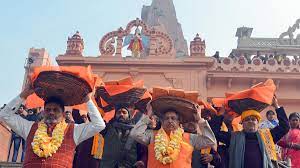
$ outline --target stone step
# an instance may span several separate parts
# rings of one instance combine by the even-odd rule
[[[0,162],[0,168],[21,168],[22,167],[22,163],[16,162]]]

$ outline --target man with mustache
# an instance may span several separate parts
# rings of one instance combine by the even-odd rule
[[[214,122],[214,130],[217,140],[229,146],[229,168],[273,168],[273,164],[272,161],[276,161],[277,157],[275,148],[275,144],[289,131],[289,126],[287,117],[283,107],[279,107],[277,99],[274,95],[272,106],[275,108],[279,122],[279,125],[272,129],[266,129],[260,130],[258,129],[261,118],[260,113],[254,110],[248,110],[243,112],[241,116],[243,130],[235,132],[228,132],[220,131],[222,121],[222,117],[213,118]]]
[[[131,135],[134,139],[143,144],[148,146],[148,168],[163,168],[167,167],[180,168],[182,167],[187,168],[191,168],[191,164],[193,148],[199,150],[206,147],[215,145],[216,141],[215,137],[207,122],[202,118],[198,116],[200,118],[197,123],[200,129],[199,134],[192,134],[183,132],[183,130],[180,126],[184,117],[182,112],[177,111],[176,108],[170,108],[159,112],[155,111],[160,114],[159,116],[162,122],[161,129],[157,131],[152,130],[146,128],[152,120],[146,115],[144,115],[131,131]],[[151,117],[152,111],[151,104],[148,107],[148,113]],[[197,110],[199,116],[201,112],[200,106],[195,106]],[[169,138],[170,142],[164,142]],[[168,147],[164,146],[169,143]]]
[[[72,168],[72,164],[75,148],[81,142],[91,137],[105,128],[105,124],[97,108],[91,99],[94,93],[90,93],[86,98],[88,100],[87,104],[91,121],[90,123],[79,124],[67,123],[65,121],[64,102],[58,97],[51,97],[46,100],[44,104],[43,120],[39,122],[28,121],[17,115],[15,113],[28,96],[32,94],[34,91],[30,82],[29,81],[20,95],[19,95],[10,102],[0,111],[0,120],[4,121],[9,127],[26,140],[26,148],[25,159],[22,166],[26,168],[45,167],[63,167]]]
[[[137,142],[129,137],[130,132],[134,125],[131,114],[134,114],[135,109],[134,105],[124,104],[116,104],[115,107],[115,114],[114,118],[109,121],[107,125],[106,129],[101,132],[104,138],[105,143],[104,144],[104,150],[102,158],[100,165],[100,168],[129,168],[134,167],[137,161]]]

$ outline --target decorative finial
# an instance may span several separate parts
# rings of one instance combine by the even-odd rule
[[[201,41],[202,40],[197,32],[195,39],[194,37],[194,41]]]
[[[75,31],[77,32],[71,37],[72,38],[68,37],[67,46],[66,55],[78,55],[82,56],[83,51],[84,47],[84,43],[83,40],[80,35],[79,31]]]
[[[205,52],[206,46],[205,41],[201,39],[200,35],[197,32],[196,36],[192,42],[191,40],[190,47],[191,56],[205,56]]]

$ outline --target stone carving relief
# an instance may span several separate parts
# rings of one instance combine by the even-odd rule
[[[239,57],[238,62],[239,65],[245,65],[247,62],[246,58],[244,57]]]
[[[299,72],[299,70],[295,68],[293,68],[291,72]]]
[[[262,64],[262,60],[259,58],[254,58],[252,61],[254,65],[259,66]]]
[[[249,67],[245,70],[248,72],[252,72],[253,70],[253,68],[251,67]]]
[[[296,38],[294,38],[294,34],[296,30],[300,28],[300,17],[295,23],[294,25],[289,27],[287,31],[283,33],[279,36],[279,40],[280,44],[285,45],[300,45],[300,34],[296,35]],[[288,42],[285,41],[285,39],[288,39]],[[284,37],[289,37],[287,38]]]
[[[123,28],[119,28],[117,31],[113,31],[108,33],[102,37],[99,44],[99,48],[100,52],[102,55],[111,56],[122,56],[122,51],[124,39],[126,40],[126,37],[129,37],[131,32],[134,27],[136,32],[140,31],[144,37],[145,35],[149,40],[149,55],[156,55],[154,56],[161,55],[170,54],[170,56],[173,49],[173,43],[171,39],[166,33],[159,31],[152,27],[147,26],[143,21],[137,18],[137,19],[132,21],[127,24],[125,31]],[[117,40],[117,44],[115,44],[116,39]]]
[[[275,71],[278,72],[283,72],[285,71],[281,68],[279,68]]]
[[[220,59],[220,62],[216,61],[214,61],[214,65],[208,70],[212,71],[216,71],[235,72],[280,72],[293,73],[300,72],[300,60],[292,61],[291,59],[287,58],[282,61],[279,65],[276,60],[273,58],[269,58],[264,64],[260,58],[254,58],[250,64],[247,61],[244,57],[240,57],[237,59],[233,59],[229,57],[225,57]]]
[[[260,70],[263,72],[269,72],[269,70],[265,67],[264,67]]]
[[[283,65],[288,66],[289,66],[293,63],[289,60],[291,59],[284,59],[283,61]]]

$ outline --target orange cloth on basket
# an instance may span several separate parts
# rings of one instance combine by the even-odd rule
[[[84,80],[91,86],[91,88],[97,87],[101,85],[103,85],[103,81],[98,76],[98,75],[92,73],[91,68],[90,66],[86,67],[78,66],[42,66],[40,67],[35,67],[30,75],[30,78],[32,82],[36,79],[41,72],[46,71],[59,71],[69,73],[75,75]],[[26,100],[26,102],[25,106],[28,108],[34,108],[43,107],[44,105],[44,100],[39,97],[34,93],[33,94],[29,96]],[[87,111],[87,107],[85,103],[82,104],[73,106],[72,107],[72,108],[81,110],[86,111]]]
[[[239,92],[233,93],[227,93],[226,100],[225,99],[226,104],[231,100],[243,99],[250,98],[260,102],[265,103],[271,105],[272,103],[272,102],[276,88],[276,87],[272,79],[269,79],[263,83],[262,82],[257,84],[253,86],[249,89],[244,90]]]
[[[269,79],[264,82],[259,83],[255,85],[248,89],[242,91],[236,92],[229,92],[225,93],[225,98],[213,98],[212,101],[214,107],[220,107],[224,106],[226,111],[225,112],[225,113],[233,118],[237,117],[241,115],[243,111],[251,110],[255,110],[259,112],[268,106],[272,104],[273,99],[276,89],[276,87],[272,79]]]
[[[125,78],[117,81],[110,81],[104,82],[104,86],[100,87],[97,91],[97,98],[97,102],[99,106],[103,107],[106,113],[114,109],[114,103],[116,103],[116,101],[112,100],[115,98],[119,101],[125,101],[123,102],[129,101],[125,98],[119,99],[123,96],[119,96],[125,94],[132,89],[137,89],[137,88],[146,90],[144,87],[144,83],[142,80],[136,81],[138,82],[133,82],[133,80],[130,76]],[[149,97],[151,100],[151,96],[147,91],[142,95],[138,95],[141,97],[137,97],[137,100],[147,99]]]
[[[212,103],[214,106],[219,108],[225,105],[225,98],[212,98]]]
[[[36,79],[41,72],[46,71],[58,71],[68,73],[77,76],[82,79],[86,81],[91,87],[92,88],[98,83],[96,82],[100,82],[99,80],[97,81],[96,79],[101,79],[96,76],[96,75],[92,73],[91,66],[86,67],[80,66],[42,66],[38,67],[35,67],[30,75],[30,78],[32,82]]]
[[[126,92],[131,89],[137,87],[142,88],[144,86],[144,82],[141,80],[138,81],[134,83],[131,77],[127,77],[127,78],[122,79],[118,81],[114,81],[104,82],[105,84],[105,88],[106,90],[109,94],[111,96]]]

